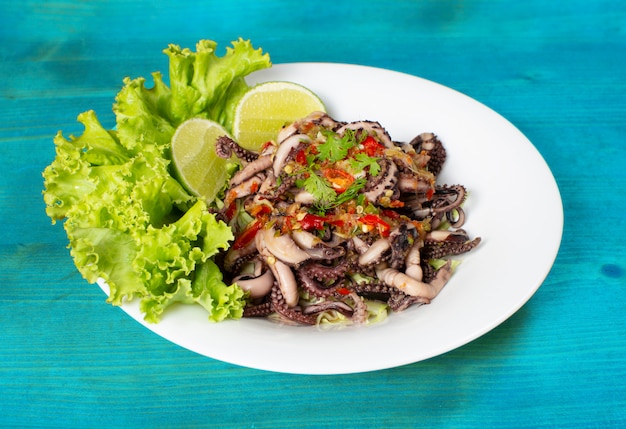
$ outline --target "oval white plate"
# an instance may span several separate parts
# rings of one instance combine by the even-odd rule
[[[364,327],[352,327],[340,330],[320,330],[314,327],[283,326],[265,320],[251,319],[211,323],[200,306],[175,306],[168,309],[161,322],[155,325],[144,322],[136,300],[122,307],[128,314],[153,332],[174,343],[205,356],[238,365],[277,372],[308,374],[335,374],[371,371],[417,362],[446,352],[468,343],[497,326],[518,310],[537,290],[549,272],[559,249],[563,226],[562,203],[556,183],[545,161],[526,137],[503,117],[476,101],[456,91],[417,77],[387,70],[353,65],[317,63],[280,64],[250,75],[249,84],[272,80],[292,81],[305,85],[319,95],[326,104],[329,114],[339,120],[349,121],[366,119],[379,121],[396,141],[408,141],[421,132],[430,131],[439,136],[448,152],[448,158],[439,183],[464,184],[471,193],[465,206],[467,221],[464,227],[471,236],[481,236],[483,241],[478,248],[462,257],[462,262],[449,283],[431,304],[392,314],[385,323]],[[539,219],[530,212],[533,207],[542,207]],[[108,286],[100,282],[102,289],[108,294]]]

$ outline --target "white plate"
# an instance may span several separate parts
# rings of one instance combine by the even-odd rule
[[[326,331],[311,327],[282,326],[262,319],[248,319],[210,324],[204,311],[198,306],[176,306],[169,308],[159,325],[146,324],[138,309],[137,300],[122,307],[128,314],[153,332],[174,343],[205,356],[238,365],[277,372],[309,374],[332,374],[364,372],[408,364],[436,356],[468,343],[499,325],[526,303],[543,282],[556,258],[562,235],[563,217],[561,198],[553,176],[542,157],[526,137],[503,117],[471,98],[441,85],[406,74],[363,66],[319,63],[279,64],[250,76],[249,83],[277,80],[293,81],[307,86],[323,99],[331,116],[346,121],[366,119],[379,121],[397,141],[407,141],[423,131],[433,131],[443,142],[449,155],[439,183],[464,184],[471,193],[465,206],[467,217],[465,228],[471,236],[482,236],[482,242],[478,248],[462,257],[463,261],[448,284],[431,304],[393,314],[383,324]],[[99,284],[108,294],[108,286]]]

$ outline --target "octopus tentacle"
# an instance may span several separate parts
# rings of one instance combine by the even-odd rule
[[[235,273],[239,271],[243,264],[258,256],[258,250],[255,243],[252,242],[247,245],[243,247],[239,248],[230,247],[227,252],[225,256],[223,261],[224,267],[226,271]]]
[[[280,142],[285,140],[291,136],[298,133],[305,134],[309,133],[314,127],[323,127],[335,131],[342,126],[345,125],[345,122],[340,122],[330,117],[326,112],[316,111],[301,119],[294,122],[293,123],[282,128],[278,134],[277,139]]]
[[[410,143],[414,148],[417,153],[424,151],[429,157],[427,165],[428,170],[437,176],[441,171],[446,158],[446,152],[442,143],[435,134],[428,132],[427,133],[423,133],[415,137]]]
[[[356,283],[351,285],[351,289],[353,289],[357,294],[362,295],[389,295],[393,293],[397,290],[381,281],[375,280],[370,282]]]
[[[405,273],[416,280],[421,281],[423,280],[424,272],[422,265],[421,250],[424,244],[422,240],[420,240],[414,242],[414,243],[407,253],[405,261]]]
[[[420,193],[424,194],[428,192],[433,188],[433,184],[431,178],[427,177],[424,175],[418,175],[406,172],[400,172],[398,182],[398,187],[401,193]]]
[[[271,155],[264,155],[259,157],[255,160],[248,163],[244,168],[240,170],[231,178],[229,182],[229,186],[235,186],[240,184],[251,178],[261,172],[265,170],[272,165]]]
[[[236,284],[243,290],[249,292],[251,298],[256,299],[266,296],[269,292],[275,280],[271,271],[266,268],[265,271],[257,275],[253,274],[243,274],[236,277],[231,281]]]
[[[355,261],[351,261],[349,264],[349,268],[348,271],[352,274],[359,274],[363,276],[368,277],[375,278],[375,269],[376,263],[369,265],[364,266]],[[377,263],[383,262],[384,257],[380,259]]]
[[[337,286],[325,287],[318,281],[309,275],[304,269],[301,268],[297,270],[296,274],[300,284],[304,289],[313,295],[317,297],[328,297],[334,295],[337,288]]]
[[[429,262],[428,264],[428,260],[423,260],[421,264],[422,272],[423,273],[422,277],[422,281],[426,282],[427,283],[431,282],[435,277],[437,271],[436,270]]]
[[[297,179],[297,176],[288,176],[283,178],[279,186],[273,189],[264,195],[269,199],[277,200],[290,190],[294,185]]]
[[[299,149],[303,145],[310,143],[311,138],[304,134],[294,134],[279,143],[280,144],[273,157],[273,166],[272,166],[275,177],[279,177],[286,163]]]
[[[310,261],[301,266],[301,270],[307,275],[319,281],[337,280],[337,279],[345,276],[348,271],[350,265],[346,259],[337,264],[332,266],[323,265],[322,263],[314,261]]]
[[[256,160],[259,156],[259,154],[246,149],[242,147],[234,140],[227,136],[222,136],[217,139],[215,147],[216,154],[221,157],[227,159],[231,157],[234,152],[236,157],[243,161],[248,162],[252,162]]]
[[[436,187],[435,193],[432,202],[432,212],[436,214],[448,212],[459,207],[465,200],[467,193],[465,187],[461,185],[457,185],[447,186],[445,185]]]
[[[258,233],[255,237],[255,243],[260,255],[263,257],[265,262],[269,267],[281,292],[281,296],[288,306],[291,307],[295,306],[298,302],[298,298],[297,283],[292,270],[287,264],[278,259],[270,250],[267,246],[267,243],[265,237],[271,235],[266,233]]]
[[[404,311],[409,307],[416,304],[428,304],[431,300],[424,298],[411,296],[403,293],[395,293],[391,294],[387,302],[392,311],[397,312]]]
[[[266,176],[264,172],[259,172],[259,173],[251,177],[244,181],[239,183],[228,190],[225,197],[224,202],[224,207],[228,208],[236,199],[248,196],[254,194],[258,190],[265,180]]]
[[[361,254],[358,259],[358,264],[364,266],[373,265],[381,262],[386,255],[386,253],[391,247],[391,243],[389,239],[385,238],[380,238],[373,243],[368,247],[366,251]]]
[[[244,308],[243,313],[243,317],[265,317],[269,315],[274,312],[272,302],[268,301],[260,304],[254,305],[249,305]]]
[[[403,223],[391,232],[389,237],[391,252],[389,263],[392,268],[400,269],[404,265],[407,254],[417,236],[417,230],[413,224],[407,223]]]
[[[298,246],[304,250],[313,260],[329,260],[338,258],[346,254],[345,248],[339,245],[339,240],[335,243],[327,243],[317,236],[309,232],[302,230],[295,230],[291,232],[291,236]]]
[[[358,324],[363,324],[367,322],[368,317],[368,313],[367,306],[362,297],[357,294],[353,292],[348,296],[353,299],[354,304],[353,313],[351,318],[353,323]]]
[[[378,278],[389,285],[394,287],[409,295],[427,299],[430,300],[437,296],[449,279],[452,273],[450,260],[443,267],[439,269],[433,280],[429,283],[422,282],[414,279],[399,270],[391,268],[386,264],[380,264],[376,269],[376,273]]]
[[[481,237],[477,237],[472,240],[461,242],[451,242],[441,241],[425,240],[425,244],[423,250],[423,259],[440,259],[446,256],[462,254],[468,252],[476,247],[481,242]]]
[[[292,307],[288,306],[282,293],[277,284],[272,289],[270,293],[270,301],[275,312],[287,319],[293,321],[306,325],[316,325],[316,317],[308,315],[306,315]]]
[[[399,170],[396,163],[385,159],[378,160],[382,168],[377,177],[370,176],[369,180],[365,188],[364,193],[368,200],[376,204],[387,205],[391,201],[399,198],[400,192],[397,185],[399,176]]]
[[[304,307],[302,312],[307,315],[318,314],[327,311],[336,311],[348,317],[352,318],[355,312],[355,311],[351,306],[346,303],[342,301],[331,301],[327,300],[322,302],[310,305]]]
[[[464,214],[459,211],[467,195],[466,189],[461,185],[456,185],[450,186],[445,185],[441,186],[437,186],[431,200],[422,202],[418,200],[406,201],[416,217],[422,219],[431,216],[431,225],[434,229],[440,224],[444,216],[449,218],[455,225],[461,225],[464,221]],[[460,218],[455,220],[452,214],[455,210]]]
[[[405,293],[394,287],[388,285],[381,281],[376,280],[368,283],[364,283],[352,286],[352,287],[356,294],[363,296],[368,296],[382,301],[386,301],[392,311],[401,311],[416,303],[427,303],[426,299],[418,297],[413,297]]]
[[[457,208],[446,213],[446,217],[452,228],[460,228],[465,222],[465,212],[461,207],[457,207]]]
[[[395,145],[386,129],[377,121],[356,121],[345,124],[337,130],[337,133],[341,135],[348,129],[359,132],[363,132],[364,131],[371,134],[376,135],[383,145],[388,148],[393,148]]]

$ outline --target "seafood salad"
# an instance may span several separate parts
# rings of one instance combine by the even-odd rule
[[[394,141],[380,123],[372,121],[341,122],[322,112],[316,112],[283,128],[275,142],[268,142],[258,153],[243,148],[227,136],[220,137],[215,147],[218,155],[225,158],[238,157],[241,167],[230,179],[224,194],[224,205],[218,215],[231,226],[236,239],[218,262],[226,276],[249,294],[249,301],[244,310],[244,317],[268,317],[291,323],[310,325],[333,323],[363,324],[381,320],[389,311],[401,311],[413,305],[428,304],[436,297],[451,277],[455,264],[450,256],[467,252],[479,245],[480,237],[472,238],[461,228],[466,218],[462,206],[468,194],[462,185],[438,185],[437,179],[447,156],[441,141],[432,133],[422,133],[406,144]]]

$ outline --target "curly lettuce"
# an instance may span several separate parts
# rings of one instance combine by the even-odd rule
[[[243,78],[251,72],[271,66],[269,56],[252,47],[250,42],[239,39],[220,58],[215,51],[217,43],[202,39],[194,52],[171,44],[164,52],[169,56],[169,87],[158,72],[152,74],[154,86],[146,89],[144,78],[126,79],[112,106],[117,122],[114,130],[105,129],[93,111],[82,112],[77,119],[85,127],[81,136],[65,138],[60,131],[54,138],[56,157],[43,173],[46,212],[53,222],[62,221],[69,241],[70,252],[79,271],[86,280],[93,283],[102,277],[110,286],[109,303],[120,306],[125,300],[138,298],[147,322],[158,323],[166,309],[174,303],[197,304],[206,309],[210,320],[215,321],[241,317],[247,296],[238,286],[225,284],[221,273],[214,261],[216,255],[227,248],[234,237],[229,227],[214,216],[205,201],[189,194],[171,174],[170,141],[178,125],[191,117],[203,117],[217,121],[230,131],[236,103],[248,88]]]

